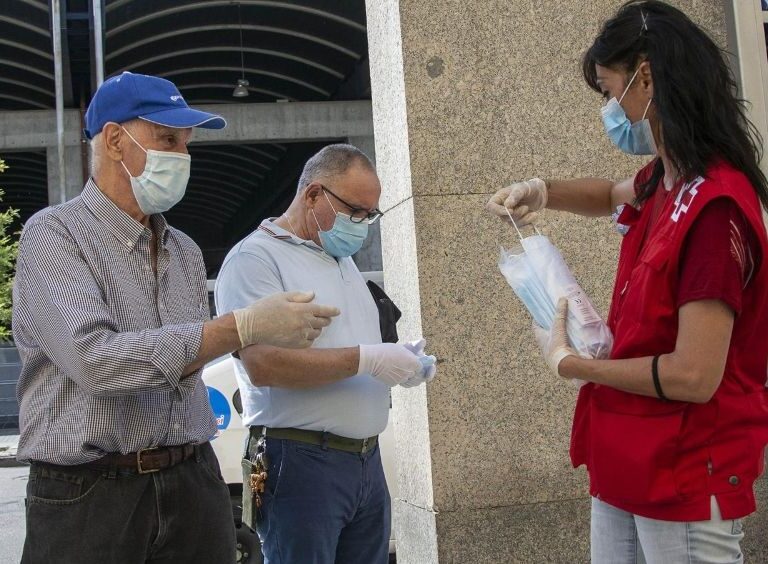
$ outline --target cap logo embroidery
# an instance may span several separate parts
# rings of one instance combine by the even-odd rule
[[[179,95],[173,95],[175,96],[171,96],[170,99],[174,102],[176,102],[184,97],[181,96]]]

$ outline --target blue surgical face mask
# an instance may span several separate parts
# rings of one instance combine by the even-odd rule
[[[649,101],[641,120],[632,124],[621,105],[622,101],[639,71],[638,68],[618,101],[614,96],[601,110],[601,115],[605,130],[608,136],[619,149],[626,153],[636,155],[652,155],[658,152],[649,121],[646,116],[652,100]]]
[[[334,257],[338,258],[351,256],[360,250],[367,237],[369,225],[364,221],[358,223],[352,222],[350,216],[337,212],[336,211],[327,195],[323,192],[329,204],[336,214],[334,223],[330,230],[326,231],[322,230],[313,209],[312,213],[318,226],[318,232],[321,244],[326,253]]]
[[[152,150],[148,150],[141,146],[129,132],[123,128],[125,132],[136,145],[146,153],[146,163],[143,173],[137,177],[132,176],[123,162],[121,163],[129,177],[133,193],[142,212],[146,215],[150,215],[167,211],[179,202],[184,196],[190,173],[191,157],[187,154]]]

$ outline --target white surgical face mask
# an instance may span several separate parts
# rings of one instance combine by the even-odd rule
[[[137,177],[132,176],[121,159],[121,164],[128,174],[134,195],[141,210],[146,215],[167,212],[183,198],[190,175],[191,158],[189,154],[151,150],[147,150],[139,144],[127,130],[122,128],[132,141],[146,153],[146,162],[143,173]]]

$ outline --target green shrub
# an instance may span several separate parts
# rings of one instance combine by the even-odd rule
[[[12,208],[8,208],[0,213],[0,341],[11,339],[12,289],[15,266],[18,249],[18,239],[17,234],[7,233],[19,215],[19,210]],[[0,174],[9,168],[2,159],[0,159]],[[4,196],[4,192],[0,187],[0,203]]]

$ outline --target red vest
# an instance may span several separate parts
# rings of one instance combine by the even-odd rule
[[[724,520],[744,517],[756,510],[752,484],[762,472],[764,446],[768,443],[768,243],[759,200],[745,175],[721,162],[709,168],[706,179],[697,178],[669,196],[644,244],[643,239],[654,206],[648,204],[639,211],[627,205],[618,222],[630,226],[621,248],[616,282],[608,323],[615,337],[611,359],[646,357],[674,352],[678,329],[678,311],[676,303],[679,263],[686,234],[708,202],[721,197],[730,198],[738,205],[756,234],[761,248],[761,266],[744,291],[742,312],[735,321],[723,379],[712,399],[704,404],[662,400],[624,392],[603,385],[587,384],[581,388],[575,412],[571,443],[571,458],[574,468],[586,463],[590,475],[590,494],[623,510],[650,518],[677,521],[709,520],[711,494],[716,496]]]

